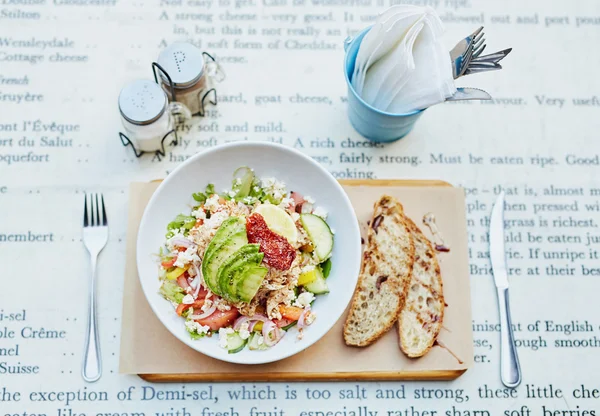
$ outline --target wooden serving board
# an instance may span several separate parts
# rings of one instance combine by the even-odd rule
[[[371,217],[373,203],[384,193],[395,196],[404,206],[406,214],[419,224],[423,215],[428,212],[435,212],[438,227],[451,251],[438,255],[444,283],[444,294],[447,305],[444,318],[444,328],[438,337],[444,347],[434,346],[427,355],[418,359],[410,359],[403,355],[398,346],[396,327],[372,345],[365,348],[347,347],[341,338],[345,314],[321,340],[302,352],[279,362],[257,365],[244,365],[228,363],[208,357],[190,348],[172,336],[153,313],[145,298],[138,278],[135,259],[136,236],[143,211],[158,182],[131,184],[130,200],[120,359],[120,373],[137,374],[145,380],[153,382],[282,381],[417,380],[433,380],[454,379],[466,371],[473,363],[473,344],[471,324],[471,310],[464,192],[443,181],[431,180],[340,180],[351,200],[361,224],[361,234],[366,235],[366,223]],[[421,228],[429,238],[429,230]]]

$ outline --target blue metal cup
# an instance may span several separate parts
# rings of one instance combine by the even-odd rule
[[[420,117],[424,110],[419,110],[404,114],[398,114],[381,111],[366,103],[356,92],[351,83],[351,78],[354,71],[356,59],[360,45],[364,37],[371,28],[367,28],[354,38],[347,38],[344,44],[344,48],[346,52],[344,63],[345,77],[348,88],[348,116],[351,123],[355,130],[363,136],[372,141],[379,142],[392,142],[400,139],[409,133],[412,129],[417,119]]]

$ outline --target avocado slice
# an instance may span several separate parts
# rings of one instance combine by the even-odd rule
[[[223,296],[232,301],[237,301],[239,300],[236,295],[236,286],[233,284],[235,279],[244,266],[252,264],[257,265],[261,263],[264,256],[264,254],[259,252],[259,244],[248,244],[243,246],[224,262],[223,262],[218,271],[218,276],[217,281],[219,285],[219,289]]]
[[[253,299],[261,285],[268,271],[267,268],[257,265],[250,265],[245,267],[240,277],[237,281],[237,288],[236,286],[237,295],[241,301],[248,303]]]
[[[205,256],[202,263],[202,270],[205,283],[211,291],[219,295],[224,296],[219,289],[218,280],[218,271],[222,264],[233,254],[242,247],[248,243],[245,227],[242,230],[230,236],[209,256]]]
[[[245,219],[237,217],[230,217],[223,221],[223,222],[212,239],[208,245],[206,249],[203,257],[203,261],[207,260],[214,255],[215,251],[226,242],[228,238],[237,233],[243,229],[245,230]],[[203,273],[204,271],[204,262],[203,264]]]

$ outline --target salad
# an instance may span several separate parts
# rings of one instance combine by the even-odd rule
[[[230,353],[239,352],[247,346],[252,350],[264,350],[278,343],[291,327],[297,326],[299,340],[305,328],[314,322],[316,314],[310,309],[315,297],[329,292],[326,279],[330,273],[334,234],[326,222],[327,212],[320,207],[316,207],[314,199],[296,192],[288,192],[284,183],[274,178],[258,178],[252,169],[243,166],[234,172],[231,189],[218,194],[213,184],[209,184],[204,191],[192,194],[194,204],[189,215],[180,214],[168,225],[164,244],[159,253],[160,294],[172,303],[176,314],[182,317],[182,323],[193,339],[219,335],[219,345]]]

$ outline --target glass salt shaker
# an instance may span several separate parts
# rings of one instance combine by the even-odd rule
[[[160,70],[161,83],[170,100],[180,103],[187,107],[193,115],[203,113],[203,97],[212,87],[212,80],[219,82],[224,78],[224,73],[216,61],[210,55],[203,53],[192,44],[184,42],[175,42],[165,48],[159,55],[157,63],[170,77],[175,97],[172,96],[170,81],[164,73]],[[205,55],[211,59],[205,61]]]
[[[121,90],[118,101],[122,121],[127,137],[138,151],[151,152],[159,150],[164,151],[163,140],[167,135],[175,132],[173,119],[166,94],[160,86],[151,80],[136,80],[125,85]]]

